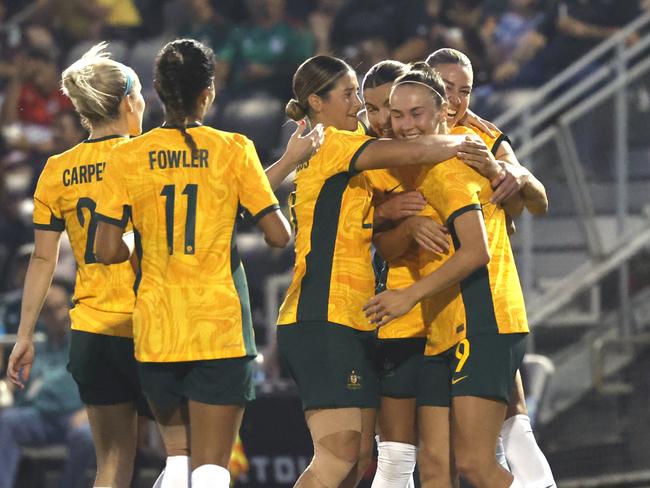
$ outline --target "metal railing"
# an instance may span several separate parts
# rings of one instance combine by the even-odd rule
[[[629,111],[626,88],[641,80],[642,76],[650,71],[650,56],[644,56],[650,49],[650,12],[647,12],[598,46],[529,96],[525,105],[512,108],[496,119],[496,123],[517,143],[517,156],[534,172],[536,167],[536,154],[552,143],[556,149],[574,207],[576,222],[582,233],[590,260],[599,260],[608,252],[597,224],[598,218],[581,154],[572,129],[576,122],[587,117],[605,102],[613,102],[613,126],[612,141],[615,172],[617,234],[622,244],[627,229],[629,181],[628,167],[629,155]],[[520,240],[519,265],[523,287],[528,297],[533,296],[537,278],[534,265],[535,220],[525,212],[519,224]],[[622,295],[621,334],[630,334],[629,277],[627,261],[619,265],[619,286]],[[559,308],[548,301],[548,293],[530,305],[529,309],[533,324],[540,315],[537,309]],[[567,297],[557,295],[557,303],[567,304]],[[638,39],[634,44],[628,43],[632,35]]]

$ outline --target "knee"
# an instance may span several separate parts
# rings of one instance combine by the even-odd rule
[[[429,480],[441,480],[441,484],[445,484],[443,480],[450,481],[450,460],[448,451],[433,449],[424,445],[420,445],[419,451],[417,457],[420,476],[422,482]]]
[[[357,463],[359,460],[361,448],[361,433],[357,431],[343,431],[326,436],[319,440],[318,444],[330,452],[334,453],[341,459],[353,464]]]
[[[481,457],[476,455],[475,451],[470,450],[463,453],[455,453],[455,466],[457,474],[466,479],[473,484],[479,484],[491,467],[489,461]],[[492,460],[496,463],[495,459]]]
[[[321,484],[328,488],[336,488],[342,483],[354,467],[359,462],[360,440],[360,432],[348,431],[329,435],[314,444],[314,457],[309,467],[309,471],[316,477]]]

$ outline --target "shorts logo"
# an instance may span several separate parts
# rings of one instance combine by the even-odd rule
[[[347,388],[353,390],[362,388],[361,382],[362,378],[361,376],[356,374],[356,373],[353,369],[348,377],[348,379]]]
[[[468,378],[468,375],[463,376],[458,378],[453,378],[451,382],[453,386],[454,385],[458,383],[467,378]]]

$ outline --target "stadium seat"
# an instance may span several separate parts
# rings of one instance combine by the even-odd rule
[[[264,92],[258,92],[244,98],[235,98],[225,101],[222,105],[217,107],[216,126],[221,129],[244,134],[254,142],[261,159],[264,161],[271,151],[277,145],[284,117],[282,101]]]
[[[147,101],[154,97],[153,86],[153,72],[155,59],[159,51],[168,40],[166,37],[155,37],[157,38],[147,39],[136,43],[131,51],[128,64],[135,70],[139,77],[141,82],[143,95]]]

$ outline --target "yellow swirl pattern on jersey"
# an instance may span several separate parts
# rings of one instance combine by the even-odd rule
[[[34,196],[33,224],[36,229],[60,232],[67,231],[77,266],[76,280],[73,301],[74,305],[70,312],[72,329],[93,333],[132,338],[132,314],[135,298],[133,288],[135,276],[130,263],[108,266],[97,263],[94,257],[93,247],[96,224],[95,207],[100,195],[106,159],[111,149],[124,138],[116,136],[85,141],[65,152],[49,158],[40,176]],[[126,224],[129,217],[120,210],[115,217]]]
[[[103,192],[97,210],[100,219],[113,223],[124,205],[130,206],[141,265],[141,272],[134,315],[134,333],[136,357],[140,362],[168,362],[241,357],[256,354],[245,275],[234,244],[234,228],[240,202],[257,219],[269,212],[279,208],[252,142],[242,135],[229,133],[203,126],[187,128],[199,149],[193,155],[179,130],[171,127],[157,128],[135,139],[116,146],[107,163]]]
[[[386,284],[387,289],[397,289],[407,287],[428,274],[427,269],[431,267],[435,269],[448,259],[448,255],[428,252],[422,249],[414,242],[407,253],[389,263]],[[370,182],[376,195],[385,195],[379,198],[384,199],[387,193],[412,191],[418,183],[413,180],[418,178],[421,168],[401,168],[397,170],[373,170],[365,173]],[[423,316],[422,304],[419,303],[405,315],[396,319],[379,329],[378,338],[383,339],[396,339],[418,337],[423,337],[427,336],[425,320],[430,320]],[[477,130],[473,131],[463,127],[458,127],[450,131],[454,134],[478,134],[494,154],[502,141],[508,140],[506,136],[500,133],[495,136]],[[431,218],[442,226],[444,222],[438,214],[429,204],[418,215]],[[430,317],[433,312],[427,311],[426,315]],[[441,342],[447,343],[449,338]],[[444,302],[444,298],[440,296],[441,301]]]
[[[295,237],[296,254],[293,279],[279,313],[278,326],[306,322],[330,322],[366,331],[375,329],[363,314],[363,306],[374,293],[374,274],[371,261],[371,247],[373,213],[371,202],[372,190],[364,174],[358,174],[354,168],[354,162],[363,149],[374,139],[358,131],[350,132],[328,127],[325,131],[324,143],[313,157],[298,168],[294,179],[295,190],[290,197],[290,208]]]
[[[488,202],[493,192],[488,181],[458,159],[454,158],[434,166],[422,174],[418,188],[432,208],[442,217],[452,235],[453,247],[449,254],[441,260],[434,260],[423,251],[420,256],[420,268],[423,276],[429,274],[441,267],[460,245],[454,229],[454,219],[467,211],[481,211],[485,222],[491,259],[488,265],[478,269],[460,283],[422,302],[422,309],[428,329],[425,355],[436,355],[448,349],[464,338],[484,334],[527,333],[528,329],[524,300],[506,226],[506,216],[502,207]],[[458,128],[453,133],[470,133],[468,129]]]

